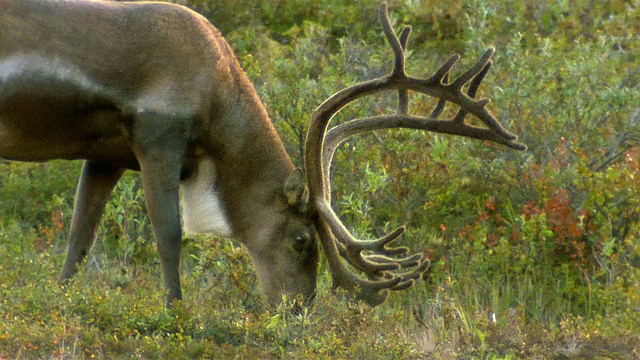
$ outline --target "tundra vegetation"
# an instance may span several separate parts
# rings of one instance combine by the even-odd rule
[[[390,12],[395,29],[406,23],[414,27],[407,63],[409,73],[427,77],[454,52],[463,55],[457,71],[468,68],[488,46],[495,46],[494,64],[478,96],[492,98],[489,108],[529,149],[521,153],[492,143],[407,130],[382,131],[352,138],[335,153],[332,190],[336,209],[356,236],[381,233],[407,223],[403,244],[425,253],[432,263],[423,280],[410,290],[391,295],[387,302],[375,308],[351,300],[346,292],[331,292],[331,280],[324,258],[321,262],[316,304],[295,316],[284,306],[274,310],[264,307],[247,254],[236,242],[204,236],[185,237],[181,271],[185,298],[177,307],[165,311],[158,256],[145,210],[139,175],[126,172],[107,205],[96,244],[75,280],[63,289],[55,284],[64,256],[79,162],[0,163],[0,359],[75,358],[342,358],[347,359],[502,358],[633,359],[640,357],[640,159],[640,2],[632,0],[539,2],[390,0]],[[377,21],[378,1],[228,0],[181,0],[207,17],[225,34],[257,89],[289,151],[301,165],[305,131],[313,110],[334,91],[388,72],[391,67],[390,54]],[[336,121],[386,112],[396,106],[394,97],[379,96],[350,105]],[[411,102],[416,111],[432,109],[434,100],[421,97]]]

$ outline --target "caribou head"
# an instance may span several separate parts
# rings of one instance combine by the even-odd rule
[[[328,178],[333,151],[348,137],[364,131],[405,127],[488,140],[517,149],[525,148],[486,111],[487,100],[474,100],[477,89],[489,69],[494,49],[487,50],[473,67],[449,82],[449,72],[459,57],[453,56],[427,80],[407,76],[404,69],[405,52],[411,28],[405,27],[397,37],[391,27],[384,2],[380,9],[380,21],[395,58],[392,74],[343,89],[324,102],[314,113],[306,140],[305,171],[296,170],[256,93],[225,40],[207,20],[184,7],[163,3],[132,3],[91,0],[1,0],[0,5],[0,158],[22,161],[44,161],[52,159],[85,159],[84,166],[78,185],[66,260],[59,280],[68,282],[89,250],[108,196],[126,168],[141,172],[147,208],[158,246],[169,303],[181,297],[179,270],[182,230],[211,233],[239,240],[249,252],[264,296],[274,305],[284,296],[314,297],[318,259],[318,240],[324,250],[335,285],[351,290],[372,306],[385,301],[390,290],[408,289],[429,267],[421,253],[409,254],[408,248],[389,245],[405,230],[400,228],[374,241],[355,239],[332,210]],[[327,130],[329,121],[341,108],[361,97],[383,91],[398,91],[398,109],[396,114],[353,120]],[[432,113],[423,117],[408,114],[409,92],[423,93],[440,99]],[[441,119],[442,110],[448,101],[460,107],[452,119]],[[475,127],[464,122],[469,113],[485,124]]]

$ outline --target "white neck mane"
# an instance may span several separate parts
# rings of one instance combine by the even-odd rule
[[[216,177],[215,162],[210,158],[202,158],[199,163],[196,171],[187,179],[180,183],[180,187],[182,195],[181,200],[181,205],[184,231],[188,234],[199,233],[209,233],[223,237],[230,237],[233,232],[222,205],[219,194],[215,187]]]

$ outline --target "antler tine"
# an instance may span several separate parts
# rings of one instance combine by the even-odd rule
[[[481,83],[484,79],[489,70],[492,65],[492,61],[489,61],[475,77],[473,77],[471,81],[467,91],[467,95],[472,98],[475,98],[478,89]]]
[[[458,62],[460,58],[459,53],[454,55],[450,56],[448,60],[426,81],[429,82],[433,82],[439,84],[441,84],[448,81],[449,73],[453,66]]]
[[[491,59],[495,52],[495,48],[488,48],[481,56],[479,60],[471,67],[461,75],[453,81],[453,82],[450,86],[457,89],[460,89],[472,79],[478,75],[491,61]]]
[[[429,115],[428,117],[433,119],[437,119],[440,115],[444,109],[446,104],[446,100],[442,99],[439,99],[437,105]],[[449,75],[448,72],[447,72],[442,80],[444,83],[448,82]]]
[[[398,100],[398,114],[407,115],[409,108],[409,99],[408,90],[404,89],[399,89]],[[412,30],[411,26],[405,26],[402,30],[400,35],[398,39],[401,46],[402,52],[403,63],[401,64],[404,69],[404,62],[406,50],[409,38]],[[396,53],[395,57],[399,56]]]
[[[472,78],[469,86],[467,91],[467,95],[471,98],[475,98],[478,89],[481,83],[488,72],[493,62],[489,61],[479,73]],[[467,111],[462,108],[460,108],[457,113],[452,122],[462,123],[467,115]]]
[[[398,89],[398,114],[405,115],[409,112],[409,90],[405,89]],[[400,34],[399,41],[402,48],[402,57],[404,62],[404,55],[407,50],[407,45],[409,42],[409,37],[411,34],[411,26],[405,26]],[[404,69],[404,64],[402,64],[402,65]]]
[[[382,2],[379,12],[380,20],[383,30],[388,42],[391,47],[395,58],[394,67],[391,77],[393,78],[398,77],[404,77],[405,75],[404,68],[405,70],[405,49],[411,30],[411,26],[405,26],[401,33],[402,40],[396,35],[391,25],[388,13],[388,7],[386,2]]]

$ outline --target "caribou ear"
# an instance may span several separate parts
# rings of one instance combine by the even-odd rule
[[[306,209],[308,204],[309,198],[309,192],[304,180],[304,175],[302,169],[295,169],[289,176],[286,181],[284,185],[283,191],[288,204],[288,205],[293,206],[297,206],[301,209]]]

